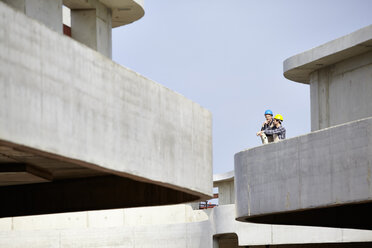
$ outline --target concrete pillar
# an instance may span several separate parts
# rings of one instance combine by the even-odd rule
[[[112,27],[111,18],[111,10],[101,4],[97,2],[93,8],[89,9],[71,9],[71,32],[72,38],[80,42],[97,51],[110,58],[112,57],[112,46],[111,31]]]
[[[24,13],[28,16],[32,18],[37,20],[55,31],[59,33],[63,33],[62,16],[62,0],[1,0],[4,2]]]
[[[233,180],[232,180],[228,181],[224,181],[216,183],[215,182],[215,187],[218,187],[218,193],[219,199],[218,204],[221,205],[234,204],[235,202],[234,182]]]
[[[372,116],[372,103],[371,99],[372,93],[372,52],[362,54],[352,57],[315,71],[310,74],[311,121],[311,130],[313,131],[356,120]]]

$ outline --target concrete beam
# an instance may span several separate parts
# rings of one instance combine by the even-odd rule
[[[263,223],[304,225],[355,228],[372,229],[372,217],[368,212],[372,204],[372,186],[371,182],[372,160],[372,117],[322,130],[294,138],[285,140],[279,143],[266,145],[240,152],[235,155],[235,168],[237,216],[237,220]]]
[[[0,145],[14,151],[31,154],[30,158],[19,156],[11,157],[17,160],[32,159],[36,165],[51,168],[74,168],[65,173],[79,175],[81,171],[113,175],[124,178],[159,186],[188,195],[184,200],[197,199],[210,199],[212,195],[212,136],[211,113],[197,104],[174,92],[132,71],[114,63],[105,57],[68,37],[60,35],[21,13],[0,2],[0,21],[1,25],[0,40],[0,106],[5,106],[0,109]],[[102,202],[96,197],[96,208],[101,207]],[[135,194],[137,188],[127,188]],[[70,201],[65,201],[65,210]],[[16,191],[24,194],[18,187]]]

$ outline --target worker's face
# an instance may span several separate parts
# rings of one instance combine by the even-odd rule
[[[271,121],[272,119],[272,115],[268,114],[266,115],[265,116],[266,120]]]

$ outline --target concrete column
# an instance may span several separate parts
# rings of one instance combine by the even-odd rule
[[[372,91],[372,52],[368,52],[363,54],[346,59],[339,62],[315,71],[310,74],[311,121],[311,129],[313,131],[356,120],[372,116],[372,103],[371,99]]]
[[[112,27],[111,18],[111,10],[101,4],[97,3],[94,8],[90,9],[71,9],[71,32],[72,38],[101,53],[110,58],[112,57],[112,46],[111,31]]]
[[[62,16],[62,0],[1,0],[4,2],[24,13],[28,16],[32,18],[37,20],[55,31],[59,33],[63,33]]]
[[[232,180],[230,181],[224,181],[216,183],[215,184],[216,187],[218,187],[219,197],[219,202],[218,200],[219,205],[221,205],[234,204],[235,202],[234,183],[234,181]]]

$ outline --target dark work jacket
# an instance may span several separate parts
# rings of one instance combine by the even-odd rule
[[[271,125],[273,125],[273,118],[269,124],[264,124],[264,125],[261,129],[261,131],[263,131],[267,129],[271,129]],[[272,136],[272,134],[268,134],[270,135],[266,135],[268,136]]]

